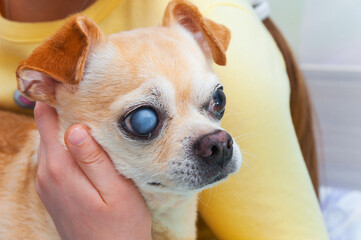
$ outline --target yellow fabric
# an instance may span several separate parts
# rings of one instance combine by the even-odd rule
[[[227,26],[232,32],[231,44],[227,52],[228,62],[226,67],[216,66],[216,71],[224,84],[227,97],[227,107],[223,125],[234,137],[243,151],[244,163],[239,173],[233,176],[226,182],[202,193],[199,202],[201,215],[218,239],[251,239],[324,240],[328,238],[314,191],[307,173],[297,141],[290,116],[289,103],[290,90],[283,59],[274,42],[245,0],[195,0],[194,2],[206,16]],[[41,23],[16,23],[0,18],[0,108],[21,111],[11,99],[16,86],[14,71],[19,62],[27,57],[34,48],[65,21]],[[98,23],[106,34],[159,24],[168,0],[100,0],[84,12]]]
[[[328,238],[314,191],[304,163],[293,127],[289,107],[290,88],[283,59],[273,40],[246,2],[241,0],[232,2],[242,7],[220,4],[204,10],[206,16],[229,27],[232,33],[231,43],[227,52],[228,62],[227,67],[215,67],[224,84],[228,103],[222,125],[235,137],[240,137],[236,140],[243,151],[244,163],[240,172],[221,185],[202,193],[199,204],[201,213],[207,223],[219,239],[236,239],[319,240],[323,240]]]

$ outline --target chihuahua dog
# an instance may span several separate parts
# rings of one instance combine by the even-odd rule
[[[133,180],[144,197],[152,217],[152,239],[169,239],[176,240],[196,238],[196,222],[197,193],[225,179],[228,175],[236,172],[241,166],[241,151],[232,138],[219,124],[225,110],[226,100],[222,85],[212,69],[213,62],[220,65],[226,65],[226,52],[230,39],[230,31],[224,26],[203,17],[194,5],[186,1],[174,0],[167,5],[161,26],[133,30],[105,36],[94,22],[83,16],[71,16],[63,27],[34,51],[17,69],[18,89],[30,100],[46,102],[57,110],[60,126],[59,139],[63,142],[65,132],[72,124],[81,123],[87,125],[95,139],[109,155],[119,173]],[[32,121],[24,117],[1,113],[3,121],[12,122],[12,129],[0,129],[0,239],[22,239],[23,232],[34,239],[55,239],[59,238],[48,214],[36,194],[34,184],[36,177],[38,134]]]

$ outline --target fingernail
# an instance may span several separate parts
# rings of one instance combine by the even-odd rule
[[[88,136],[88,134],[86,130],[80,127],[74,127],[76,128],[71,129],[69,134],[68,135],[67,139],[70,143],[74,145],[78,145],[78,146],[82,144],[87,140]]]

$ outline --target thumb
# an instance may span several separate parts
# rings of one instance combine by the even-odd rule
[[[118,174],[108,156],[98,143],[94,140],[85,126],[77,124],[70,127],[65,134],[65,143],[70,153],[98,191],[105,201],[114,191],[114,185],[122,184],[122,181],[128,185],[130,180],[128,180]]]

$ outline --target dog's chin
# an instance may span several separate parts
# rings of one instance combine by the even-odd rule
[[[148,182],[147,184],[149,188],[156,192],[179,194],[183,195],[186,194],[196,193],[220,183],[226,180],[230,173],[229,173],[225,171],[221,171],[213,176],[205,179],[202,181],[196,184],[190,184],[185,183],[180,186],[169,186],[164,184],[160,182]]]
[[[195,185],[189,186],[188,189],[190,191],[197,191],[199,192],[205,189],[209,188],[226,180],[230,173],[228,173],[221,171],[223,172],[221,172],[210,178],[206,179],[202,182],[199,183]]]
[[[228,177],[229,176],[236,173],[240,169],[241,165],[241,160],[232,161],[228,166],[220,171],[212,172],[209,173],[203,177],[202,181],[196,182],[194,182],[190,184],[188,184],[188,189],[191,191],[197,191],[199,192],[203,190],[225,181]]]

